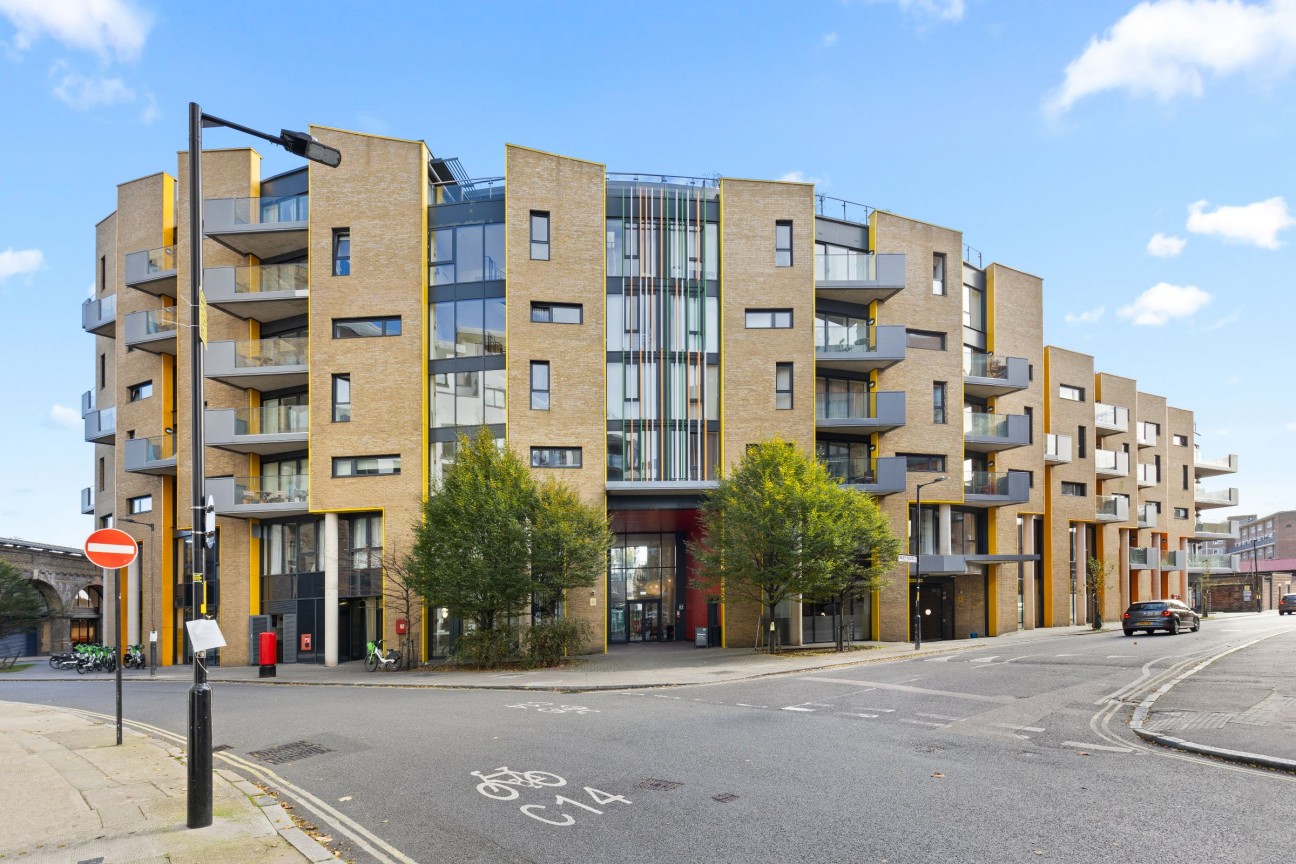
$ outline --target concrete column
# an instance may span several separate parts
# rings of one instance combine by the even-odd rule
[[[952,554],[951,520],[951,509],[949,504],[940,504],[938,511],[939,536],[940,538],[938,555],[948,555]]]
[[[338,518],[337,513],[325,513],[324,518],[323,552],[324,556],[324,654],[326,667],[335,667],[338,663],[338,638],[339,567],[338,546],[339,541]]]
[[[127,644],[137,644],[141,643],[140,634],[140,599],[141,583],[140,558],[138,557],[127,567],[126,586],[127,611],[125,625]],[[121,648],[126,646],[117,646]]]
[[[1118,529],[1119,543],[1118,573],[1120,585],[1121,610],[1128,608],[1133,599],[1130,587],[1129,552],[1130,547],[1128,530]]]
[[[799,596],[792,598],[790,604],[789,643],[793,646],[799,646],[804,644],[803,621],[804,614],[803,609],[803,599]]]
[[[1076,585],[1076,625],[1083,625],[1088,623],[1088,611],[1089,607],[1088,590],[1086,584],[1086,563],[1088,559],[1088,553],[1084,528],[1081,523],[1074,526],[1075,536],[1075,560],[1074,569]]]
[[[1034,629],[1036,618],[1036,580],[1041,577],[1042,569],[1041,562],[1027,562],[1023,569],[1023,620],[1022,625],[1024,629]],[[1023,531],[1022,554],[1036,554],[1034,524],[1035,516],[1024,516],[1023,521]]]

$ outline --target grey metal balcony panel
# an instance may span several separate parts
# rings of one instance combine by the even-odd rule
[[[304,449],[308,442],[308,434],[306,430],[290,432],[251,434],[238,434],[236,409],[207,409],[205,413],[205,444],[232,452],[270,455]]]
[[[1136,525],[1140,528],[1149,528],[1154,529],[1158,526],[1159,514],[1154,508],[1140,506],[1136,511]]]
[[[630,496],[642,496],[668,494],[684,495],[701,494],[718,488],[719,480],[685,480],[683,481],[606,481],[606,488],[607,495]]]
[[[1000,360],[1006,364],[1006,375],[1002,377],[984,377],[964,374],[964,394],[980,397],[987,397],[1001,395],[1025,389],[1029,386],[1029,363],[1025,358],[1015,357],[1007,357]]]
[[[919,558],[918,567],[923,576],[944,575],[960,575],[968,573],[967,557],[963,555],[949,555],[921,554]],[[914,573],[914,565],[905,565],[908,572]]]
[[[905,393],[901,391],[878,392],[874,399],[875,417],[835,418],[816,418],[816,428],[851,434],[869,434],[897,428],[905,424]]]
[[[208,303],[238,317],[269,323],[296,316],[308,314],[308,290],[304,288],[295,290],[263,291],[241,293],[236,291],[237,267],[219,267],[204,269],[204,289]]]
[[[81,398],[81,415],[83,419],[92,411],[95,410],[96,405],[95,394],[94,390],[83,391]]]
[[[309,505],[304,495],[288,496],[295,500],[275,501],[250,500],[244,489],[238,485],[238,478],[230,477],[207,477],[203,488],[214,499],[215,511],[218,515],[240,518],[271,518],[296,515],[303,515],[309,512]]]
[[[306,248],[308,240],[308,221],[294,221],[243,223],[236,222],[237,199],[227,198],[223,199],[209,199],[204,201],[204,230],[207,236],[241,254],[254,255],[263,260],[283,255]]]
[[[874,328],[874,344],[870,349],[859,346],[845,346],[840,350],[833,350],[820,347],[816,349],[816,368],[820,370],[864,371],[887,368],[905,359],[907,344],[905,328],[899,325],[880,325]]]
[[[1238,490],[1235,486],[1224,490],[1206,490],[1197,486],[1194,496],[1195,504],[1198,510],[1215,508],[1232,507],[1238,506]]]
[[[80,512],[84,515],[89,515],[95,513],[95,508],[93,496],[93,491],[92,487],[86,487],[81,490],[81,503]]]
[[[1194,528],[1193,537],[1197,539],[1228,539],[1237,540],[1240,535],[1237,522],[1214,523],[1201,521],[1196,521]]]
[[[863,280],[816,280],[816,295],[823,298],[864,305],[875,300],[885,300],[905,288],[905,255],[901,253],[880,253],[875,255],[875,278]]]
[[[241,367],[236,365],[236,343],[232,341],[218,341],[206,344],[204,352],[204,368],[205,376],[243,389],[272,390],[306,385],[308,378],[306,364]]]
[[[1129,473],[1129,454],[1122,451],[1112,451],[1099,448],[1095,452],[1095,472],[1098,477],[1107,478],[1127,477]]]
[[[125,285],[135,288],[157,296],[175,296],[177,271],[173,269],[149,271],[150,249],[129,253],[125,257]]]
[[[881,496],[898,493],[905,491],[907,475],[907,459],[903,457],[881,457],[876,460],[876,474],[874,483],[855,484],[846,484],[848,488],[860,490],[876,496]]]
[[[1030,498],[1030,478],[1028,472],[1018,471],[1008,471],[1006,494],[971,492],[965,492],[965,503],[972,505],[982,504],[992,506],[1028,502]]]
[[[1041,560],[1041,555],[1037,554],[970,554],[965,556],[968,564],[1003,564],[1036,562]]]
[[[1194,473],[1197,478],[1217,476],[1236,473],[1238,469],[1238,455],[1230,454],[1222,459],[1216,460],[1204,460],[1194,459]]]
[[[128,313],[125,319],[125,343],[128,348],[135,348],[157,354],[177,355],[177,329],[171,329],[149,332],[149,311]]]
[[[87,299],[82,306],[82,325],[84,330],[92,334],[112,337],[115,336],[116,310],[116,298],[114,294],[102,298],[94,299]]]
[[[1161,560],[1159,550],[1149,547],[1131,547],[1128,565],[1130,570],[1146,570],[1155,569]]]
[[[1162,571],[1181,571],[1185,569],[1185,554],[1180,550],[1175,550],[1162,553],[1160,563]]]
[[[92,443],[115,444],[115,408],[100,410],[96,409],[88,413],[84,418],[84,441]]]
[[[1121,434],[1129,431],[1129,424],[1128,409],[1099,402],[1095,402],[1095,432],[1097,437],[1101,438],[1113,434]]]
[[[1109,499],[1099,495],[1096,505],[1096,521],[1105,523],[1122,522],[1129,522],[1129,508],[1128,499],[1112,495]],[[1109,504],[1115,510],[1106,510],[1103,504]]]
[[[176,461],[175,455],[165,458],[152,458],[151,449],[151,439],[137,438],[124,441],[124,468],[127,472],[157,475],[176,475]]]
[[[1006,435],[979,435],[965,432],[964,437],[965,450],[977,452],[996,452],[1025,446],[1030,443],[1030,421],[1025,415],[1000,414],[991,416],[1006,418]]]

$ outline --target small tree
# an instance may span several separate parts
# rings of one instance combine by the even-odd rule
[[[1211,569],[1208,565],[1203,571],[1199,579],[1199,591],[1201,599],[1201,613],[1202,617],[1209,617],[1211,606],[1212,594],[1212,590],[1216,583]]]
[[[0,639],[14,633],[25,631],[49,617],[48,605],[36,587],[14,566],[4,561],[0,561]]]
[[[566,591],[577,588],[589,588],[606,574],[608,550],[612,541],[607,518],[601,508],[582,502],[576,492],[564,484],[549,480],[538,487],[531,537],[531,574],[533,582],[533,619],[538,624],[558,618]]]
[[[1112,565],[1094,557],[1089,557],[1086,563],[1085,583],[1089,595],[1092,599],[1094,613],[1091,624],[1092,629],[1099,630],[1103,627],[1101,606],[1102,594],[1106,587],[1112,571]]]
[[[384,599],[396,615],[407,622],[406,631],[400,638],[400,648],[403,666],[408,669],[414,666],[414,647],[419,644],[419,624],[418,614],[422,611],[423,599],[414,583],[408,564],[409,557],[397,547],[386,551],[383,562],[384,570]]]

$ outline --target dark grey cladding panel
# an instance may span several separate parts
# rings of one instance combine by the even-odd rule
[[[263,180],[261,184],[261,196],[266,197],[274,197],[289,196],[309,193],[309,181],[308,166],[303,166]]]
[[[502,198],[493,200],[433,205],[429,206],[429,228],[432,229],[457,225],[496,222],[503,222],[505,218],[505,202]]]
[[[868,250],[868,227],[862,224],[842,221],[817,215],[815,225],[816,241],[859,250]]]
[[[622,219],[637,215],[635,208],[638,196],[627,188],[625,198],[610,185],[606,203],[606,214],[608,219]],[[713,197],[702,202],[702,221],[719,223],[720,202]],[[644,184],[637,188],[647,190],[651,203],[651,215],[655,218],[661,218],[661,199],[656,193],[656,184]],[[668,186],[667,207],[670,216],[677,215],[672,203],[673,195],[681,190],[688,191],[690,187],[676,186]],[[691,221],[699,221],[697,202],[691,195],[687,203],[687,218]],[[703,189],[703,198],[714,194],[714,190]]]

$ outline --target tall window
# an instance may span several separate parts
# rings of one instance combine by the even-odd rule
[[[1086,458],[1087,449],[1086,426],[1081,425],[1077,427],[1077,458]]]
[[[964,307],[963,312],[964,326],[979,332],[985,332],[985,306],[984,295],[981,290],[965,284],[963,288],[964,292]]]
[[[350,274],[350,239],[349,228],[334,229],[333,236],[333,276],[346,276]]]
[[[1028,443],[1033,444],[1034,439],[1033,434],[1033,407],[1027,406],[1023,408],[1024,414],[1027,420],[1028,434]]]
[[[106,354],[100,354],[98,367],[99,389],[104,389],[106,386]]]
[[[932,290],[934,295],[946,295],[945,278],[945,273],[946,255],[939,253],[933,253],[933,275]]]
[[[947,423],[947,403],[946,382],[933,382],[933,422],[936,424],[943,424]]]
[[[383,548],[382,515],[353,516],[349,519],[347,543],[352,570],[366,570],[380,568],[382,564]]]
[[[548,361],[532,361],[530,365],[530,372],[531,410],[550,410],[550,365]]]
[[[1189,473],[1188,466],[1184,465],[1182,468],[1182,486],[1183,490],[1189,490]]]
[[[530,214],[530,259],[535,260],[550,260],[550,212],[532,210]]]
[[[793,363],[777,363],[776,368],[776,409],[793,409]]]
[[[104,457],[99,457],[98,462],[98,491],[105,491],[106,487],[106,463]]]
[[[792,220],[780,220],[775,222],[775,262],[777,267],[791,267],[793,263]]]
[[[349,374],[337,374],[332,376],[332,422],[349,422],[351,418],[351,384]]]

